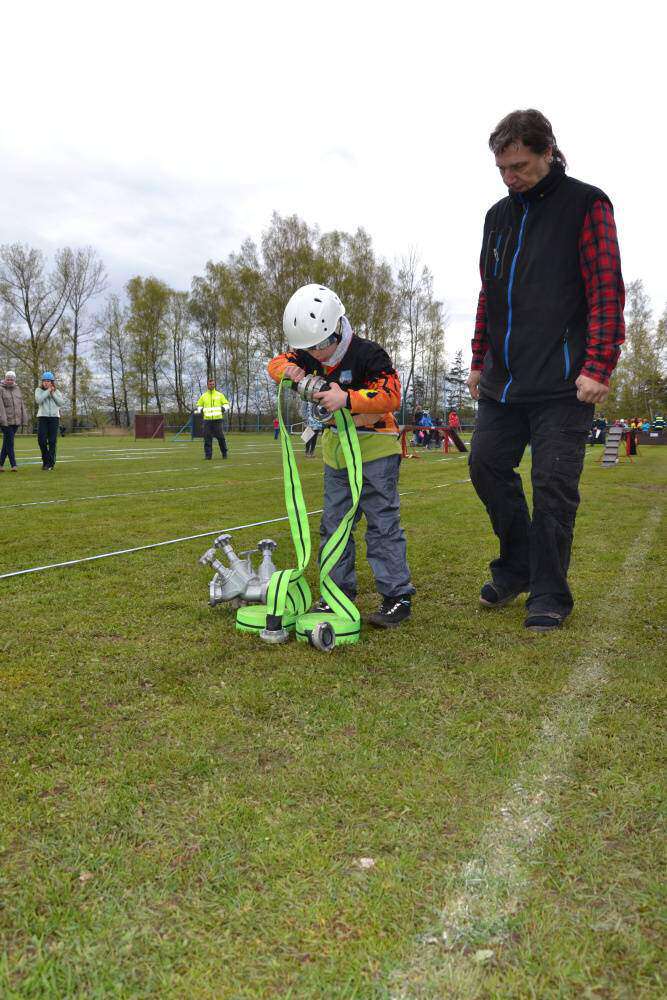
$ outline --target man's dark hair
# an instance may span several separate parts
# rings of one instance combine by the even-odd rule
[[[489,146],[494,155],[504,152],[511,144],[520,142],[537,154],[545,153],[549,147],[553,147],[553,160],[565,169],[567,165],[566,157],[558,147],[551,124],[547,118],[540,112],[534,109],[513,111],[503,118],[498,124],[489,137]]]

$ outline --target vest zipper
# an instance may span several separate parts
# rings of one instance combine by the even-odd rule
[[[566,328],[563,343],[564,365],[564,379],[567,380],[570,373],[570,359],[568,339],[569,328]]]
[[[511,332],[512,320],[512,299],[511,299],[517,259],[522,245],[526,221],[529,208],[528,204],[524,202],[523,215],[518,237],[517,246],[512,261],[508,286],[508,321],[504,344],[504,359],[509,378],[503,389],[500,402],[505,404],[508,391],[513,379],[509,364],[509,344]]]
[[[497,236],[496,244],[493,250],[494,258],[495,260],[493,274],[496,278],[498,273],[498,268],[500,261],[500,256],[499,251],[503,235],[501,231]]]

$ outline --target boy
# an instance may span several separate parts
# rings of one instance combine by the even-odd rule
[[[392,413],[400,406],[401,391],[399,378],[386,352],[377,344],[355,336],[345,314],[345,308],[335,292],[321,285],[309,284],[297,290],[286,305],[282,327],[291,350],[272,359],[267,367],[270,375],[277,383],[284,377],[296,382],[311,372],[326,378],[332,388],[314,396],[330,413],[346,407],[351,411],[358,432],[363,464],[363,485],[355,522],[365,513],[367,524],[366,541],[367,555],[382,601],[380,609],[367,619],[377,627],[395,627],[410,616],[413,588],[407,563],[405,535],[400,525],[398,486],[400,451],[397,425]],[[352,503],[346,467],[335,428],[328,426],[323,434],[324,482],[324,509],[320,526],[320,553]],[[331,573],[332,579],[353,601],[356,597],[355,542],[352,533],[343,554]],[[320,599],[313,610],[327,611],[329,607]]]

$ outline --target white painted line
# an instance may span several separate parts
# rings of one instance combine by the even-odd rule
[[[204,489],[219,485],[214,483],[184,487],[166,488],[143,491],[117,493],[68,498],[64,498],[34,501],[4,505],[0,505],[0,510],[7,509],[59,504],[81,501],[99,500],[112,498],[138,496],[150,494],[179,492]]]
[[[136,462],[145,459],[156,459],[164,456],[173,457],[169,452],[168,448],[163,449],[151,450],[138,449],[130,454],[117,454],[114,448],[114,454],[103,458],[92,456],[86,458],[66,457],[58,457],[56,464],[68,464],[79,463],[96,464],[112,462]],[[279,448],[253,448],[253,455],[261,451],[275,453],[278,458],[280,454]],[[35,466],[43,464],[40,459],[35,458],[27,461],[22,459],[21,466]],[[178,451],[180,446],[175,446],[171,451]],[[34,456],[34,452],[29,453]],[[17,454],[17,458],[22,457]]]
[[[85,501],[101,500],[113,498],[131,497],[165,493],[174,493],[213,488],[219,489],[227,484],[223,481],[182,487],[162,488],[140,491],[134,491],[76,497],[23,502],[4,505],[0,505],[0,510],[7,509],[51,505]],[[263,477],[261,482],[264,483],[283,479],[282,475],[273,477]],[[245,485],[256,487],[261,484],[250,483],[240,484],[235,482],[234,487]],[[302,476],[301,478],[313,478],[316,474]],[[234,492],[238,496],[239,489],[235,487]]]
[[[442,997],[486,996],[479,962],[475,962],[475,951],[491,951],[504,941],[531,885],[531,870],[537,861],[542,842],[554,826],[559,792],[566,780],[581,741],[587,737],[613,658],[614,644],[624,628],[624,618],[618,614],[619,607],[626,604],[650,551],[662,514],[658,507],[650,512],[638,538],[631,544],[626,559],[585,641],[587,647],[576,662],[563,691],[541,723],[541,735],[518,767],[511,791],[480,835],[479,853],[465,864],[458,874],[459,893],[444,906],[438,928],[424,936],[410,966],[392,975],[391,1000],[435,1000]],[[537,636],[536,641],[550,641]]]
[[[262,521],[232,527],[222,528],[189,536],[133,547],[57,563],[23,569],[0,574],[0,579],[5,579],[53,569],[66,567],[88,562],[179,543],[225,532],[238,531],[242,529],[287,521],[287,515]],[[469,482],[471,480],[461,480],[453,483],[441,484],[435,487],[437,488]],[[308,517],[322,512],[322,509],[317,509],[312,511],[306,512]],[[403,497],[407,493],[421,492],[421,490],[411,490],[398,494]],[[429,486],[422,489],[434,488]]]
[[[166,469],[152,469],[134,473],[128,472],[109,474],[109,478],[122,478],[139,475],[150,476],[171,472],[200,471],[206,474],[212,474],[216,472],[225,472],[242,467],[255,467],[260,465],[266,467],[267,463],[267,459],[262,459],[252,462],[237,462],[233,460],[228,460],[225,462],[214,463],[210,468],[206,468],[201,464],[194,467],[182,467]]]
[[[280,522],[288,520],[288,516],[284,516],[232,527],[224,528],[169,540],[100,554],[68,561],[0,574],[0,579],[18,576],[58,568],[71,566],[83,563],[146,550],[219,534]],[[309,516],[323,511],[319,510],[308,512]]]

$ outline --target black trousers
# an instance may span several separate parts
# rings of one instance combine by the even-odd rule
[[[222,420],[203,420],[204,438],[204,448],[205,458],[212,459],[213,444],[212,446],[213,438],[217,439],[223,458],[227,457],[227,446],[224,434]]]
[[[9,458],[9,463],[12,468],[16,467],[16,461],[14,447],[14,437],[19,425],[6,425],[2,427],[2,434],[3,440],[0,455],[0,466],[4,466],[6,458]]]
[[[37,432],[38,442],[41,452],[43,464],[49,467],[54,467],[56,460],[56,449],[58,433],[59,417],[43,417],[38,417],[38,430]]]
[[[310,455],[314,454],[318,437],[319,435],[319,431],[315,431],[312,436],[307,442],[305,448],[305,454]]]
[[[567,617],[574,605],[567,579],[576,513],[580,500],[578,488],[594,406],[570,398],[534,404],[509,405],[480,399],[469,461],[471,480],[489,515],[493,529],[500,542],[500,554],[490,565],[493,582],[502,590],[528,590],[527,608],[534,612],[555,612]],[[516,471],[528,443],[532,453],[533,513],[530,517],[520,475]]]

